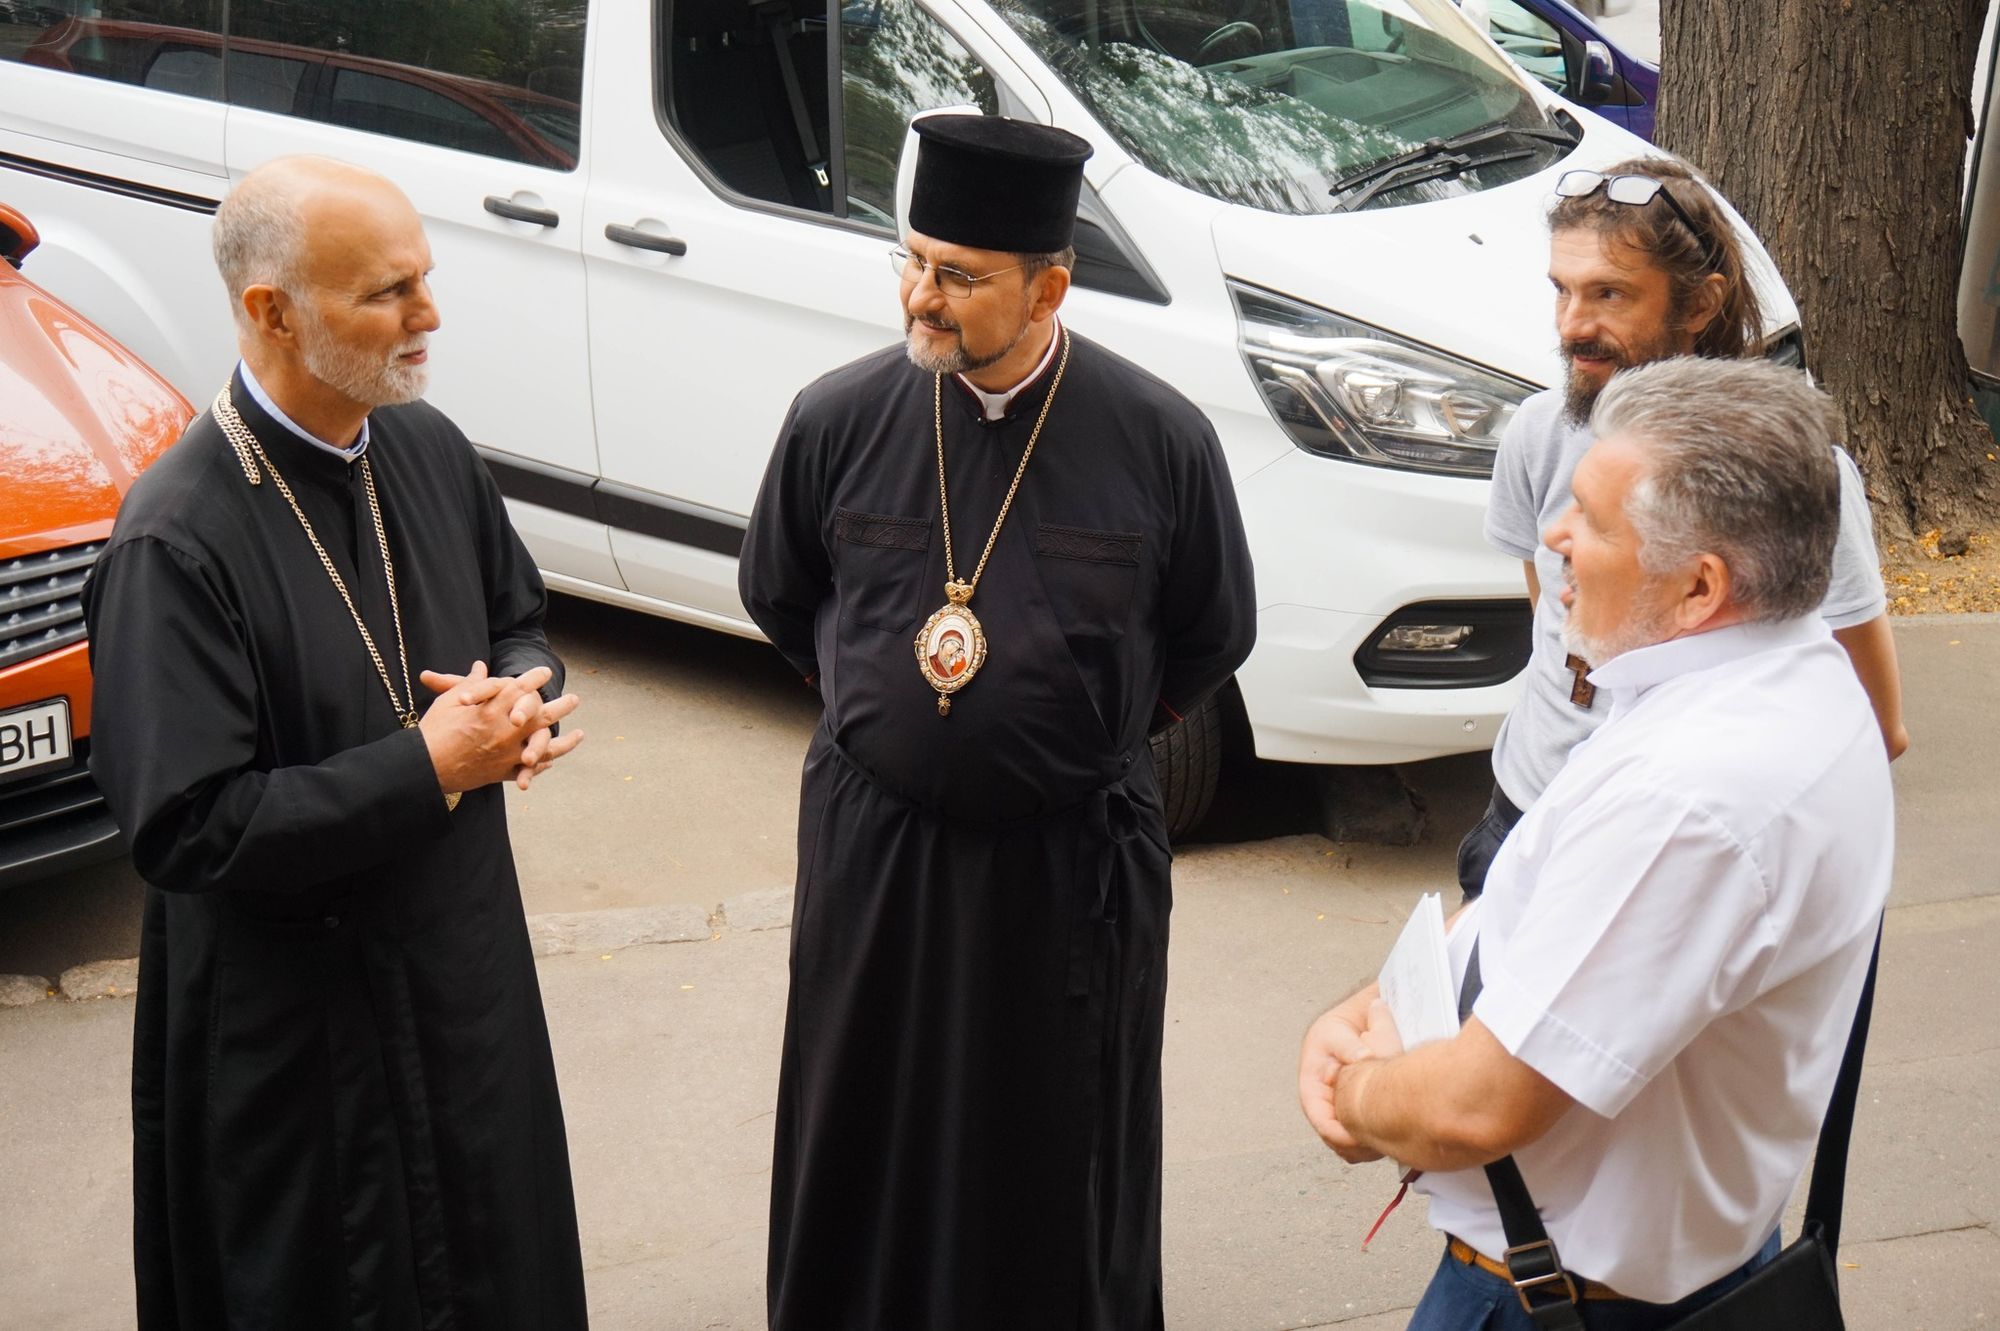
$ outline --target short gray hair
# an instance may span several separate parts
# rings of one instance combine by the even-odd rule
[[[1058,251],[1042,252],[1022,252],[1018,254],[1023,272],[1023,282],[1030,281],[1041,272],[1050,268],[1059,267],[1073,270],[1076,262],[1076,253],[1073,245]]]
[[[296,196],[276,180],[252,178],[228,193],[217,210],[212,231],[212,253],[226,288],[234,317],[240,327],[249,321],[242,300],[244,292],[253,285],[267,285],[294,292],[299,279],[307,233]]]
[[[1679,567],[1701,552],[1718,556],[1729,569],[1733,601],[1753,621],[1788,619],[1815,612],[1826,598],[1840,518],[1841,475],[1832,451],[1842,430],[1834,404],[1801,373],[1760,360],[1722,360],[1684,355],[1616,374],[1601,394],[1590,419],[1597,438],[1625,437],[1646,452],[1647,467],[1626,498],[1626,514],[1641,539],[1641,564],[1655,574]]]

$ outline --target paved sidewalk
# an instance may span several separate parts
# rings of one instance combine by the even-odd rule
[[[1413,850],[1334,846],[1313,836],[1191,850],[1179,862],[1166,1065],[1166,1233],[1169,1324],[1187,1331],[1322,1327],[1369,1331],[1401,1326],[1437,1255],[1419,1207],[1405,1207],[1365,1256],[1358,1239],[1395,1188],[1389,1165],[1347,1169],[1309,1135],[1291,1090],[1297,1036],[1312,1014],[1373,969],[1418,893],[1448,884],[1451,843],[1469,810],[1434,809],[1435,831]],[[1915,749],[1898,767],[1900,863],[1851,1175],[1843,1281],[1856,1330],[1955,1331],[2000,1323],[2000,1108],[2000,903],[1993,753],[2000,752],[2000,620],[1899,623]],[[769,913],[772,901],[745,899],[697,940],[630,946],[569,921],[540,969],[569,1120],[595,1326],[601,1331],[752,1331],[761,1326],[764,1208],[788,932]],[[131,1001],[111,998],[0,1011],[0,1323],[49,1331],[117,1331],[130,1326],[127,1082]]]

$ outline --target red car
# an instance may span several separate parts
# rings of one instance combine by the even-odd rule
[[[0,398],[0,888],[120,853],[119,835],[88,772],[91,684],[81,593],[91,566],[111,531],[117,508],[136,475],[174,443],[195,413],[184,397],[112,338],[17,272],[40,238],[20,212],[0,206]]]

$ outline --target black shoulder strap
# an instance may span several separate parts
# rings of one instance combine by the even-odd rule
[[[1504,1259],[1518,1297],[1532,1322],[1543,1331],[1584,1331],[1573,1284],[1541,1222],[1537,1207],[1511,1154],[1484,1167],[1494,1195],[1508,1246]],[[1475,937],[1459,996],[1459,1015],[1462,1023],[1470,1014],[1483,985],[1480,958],[1480,942]]]
[[[1830,1257],[1836,1253],[1841,1228],[1845,1178],[1852,1130],[1878,972],[1883,927],[1880,921],[1856,1015],[1821,1132],[1810,1181],[1804,1223],[1818,1226]]]
[[[1583,1331],[1575,1288],[1541,1222],[1538,1209],[1511,1154],[1484,1167],[1509,1246],[1505,1260],[1519,1298],[1532,1321],[1544,1331]],[[1838,1248],[1849,1145],[1879,963],[1882,929],[1880,922],[1864,985],[1819,1140],[1807,1200],[1805,1222],[1809,1229],[1817,1226],[1830,1258]],[[1479,963],[1479,942],[1475,939],[1459,1000],[1461,1022],[1469,1015],[1482,985]]]

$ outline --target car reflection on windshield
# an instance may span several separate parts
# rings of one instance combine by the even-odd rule
[[[1369,195],[1366,206],[1387,206],[1472,192],[1538,172],[1562,153],[1568,136],[1555,128],[1517,71],[1465,24],[1446,0],[1000,0],[998,11],[1052,66],[1132,155],[1159,174],[1218,199],[1287,214],[1337,211],[1336,183],[1370,165],[1410,153],[1431,139],[1450,138],[1490,126],[1540,132],[1508,146],[1527,150],[1482,154],[1456,173],[1426,173]]]

